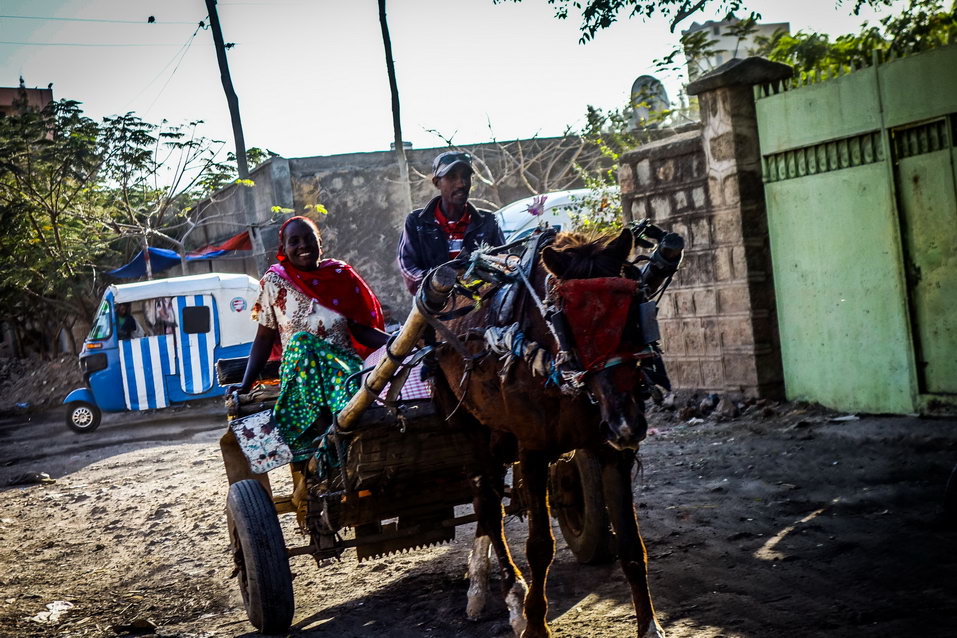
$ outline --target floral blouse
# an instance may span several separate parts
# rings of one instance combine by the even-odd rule
[[[260,281],[260,294],[252,308],[252,319],[267,328],[277,329],[284,350],[291,336],[302,331],[313,334],[350,353],[354,353],[346,317],[324,306],[295,288],[292,284],[273,272],[267,272]]]

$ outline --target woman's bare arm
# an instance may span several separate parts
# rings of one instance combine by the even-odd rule
[[[273,346],[278,336],[278,330],[260,325],[251,347],[245,372],[241,384],[230,386],[227,390],[227,394],[238,391],[243,394],[248,393],[264,367],[268,359]]]

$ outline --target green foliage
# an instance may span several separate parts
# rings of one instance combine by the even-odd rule
[[[571,215],[574,230],[607,232],[620,230],[623,225],[623,211],[618,180],[621,154],[648,142],[657,137],[657,128],[662,125],[674,125],[677,118],[685,115],[678,109],[652,110],[640,129],[635,127],[632,117],[632,109],[642,105],[649,106],[639,95],[636,102],[624,109],[603,110],[589,105],[586,112],[586,125],[582,133],[587,145],[596,149],[607,161],[601,168],[589,170],[581,166],[577,167],[578,173],[590,193],[575,202],[570,208],[585,210]]]
[[[598,32],[609,27],[617,21],[623,13],[628,18],[638,17],[645,20],[659,14],[669,21],[672,31],[683,21],[697,13],[707,11],[721,15],[730,14],[747,9],[748,0],[547,0],[548,4],[554,7],[555,18],[567,19],[571,10],[581,14],[580,42],[585,43],[594,38]],[[890,6],[894,0],[855,0],[853,10],[855,14],[864,6]],[[493,0],[493,4],[500,4],[506,0]],[[846,0],[836,0],[837,4],[844,4]],[[759,14],[751,13],[751,18],[757,18]],[[518,3],[523,0],[511,0]]]
[[[946,45],[957,41],[957,3],[951,3],[950,10],[945,10],[943,0],[912,0],[901,14],[880,19],[879,25],[863,24],[859,33],[838,36],[832,40],[828,35],[810,32],[787,33],[780,31],[769,37],[757,37],[757,46],[751,53],[791,65],[800,73],[813,73],[828,72],[833,68],[859,68],[870,64],[875,51],[882,56],[890,52],[905,54]]]
[[[235,168],[217,157],[223,144],[197,135],[198,121],[182,126],[148,123],[131,113],[105,118],[101,124],[83,115],[78,102],[66,100],[51,103],[41,111],[27,108],[24,96],[11,116],[0,116],[0,222],[4,231],[0,243],[0,299],[11,317],[28,317],[54,334],[57,327],[72,324],[75,318],[88,319],[105,283],[98,273],[116,266],[145,245],[166,244],[184,253],[183,241],[191,231],[206,222],[191,218],[192,203],[208,194],[218,179],[235,180]],[[269,153],[252,149],[250,156],[262,162]]]
[[[91,231],[89,221],[102,222],[109,216],[102,209],[102,197],[96,185],[111,151],[101,138],[99,124],[83,115],[77,102],[64,100],[52,103],[41,111],[24,109],[19,116],[0,117],[0,223],[3,229],[3,239],[0,243],[0,298],[11,316],[26,311],[31,317],[48,317],[51,325],[60,325],[56,318],[65,312],[87,314],[92,306],[90,276],[109,254],[107,243]]]

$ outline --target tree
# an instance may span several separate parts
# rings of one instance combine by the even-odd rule
[[[0,222],[4,230],[0,250],[0,295],[9,318],[20,317],[14,324],[21,336],[31,323],[52,329],[53,336],[62,327],[70,327],[77,316],[89,316],[95,303],[96,271],[110,255],[109,241],[90,227],[88,221],[96,220],[97,227],[109,217],[100,206],[95,188],[100,178],[104,163],[110,159],[111,149],[103,143],[98,123],[82,115],[78,102],[66,100],[52,103],[41,111],[25,109],[25,94],[18,114],[0,118]]]
[[[154,244],[174,248],[183,256],[190,233],[205,224],[226,221],[223,215],[198,217],[190,213],[192,203],[236,178],[235,165],[217,159],[222,143],[197,135],[198,122],[180,126],[150,124],[131,114],[106,118],[101,124],[84,116],[78,102],[67,100],[52,103],[40,111],[26,109],[25,93],[21,109],[9,116],[0,116],[0,222],[4,230],[0,244],[0,300],[22,339],[31,326],[47,336],[41,350],[52,351],[51,342],[60,329],[88,320],[106,283],[99,273],[116,266],[136,251]],[[254,149],[251,155],[260,161],[269,153]]]
[[[599,31],[609,27],[616,22],[621,14],[626,13],[626,18],[639,17],[646,19],[660,14],[669,21],[672,33],[678,24],[697,13],[709,10],[715,13],[726,15],[745,10],[748,4],[747,0],[547,0],[548,4],[555,7],[555,17],[559,19],[567,19],[571,9],[581,13],[580,42],[585,43],[594,38]],[[863,6],[890,6],[894,0],[853,0],[853,10],[856,15]],[[851,4],[851,0],[836,0],[838,4]],[[507,0],[493,0],[493,4],[499,4]],[[751,17],[756,18],[760,15],[752,12]],[[510,0],[515,3],[523,0]]]
[[[863,24],[859,33],[836,36],[833,41],[827,34],[801,31],[792,35],[780,30],[770,37],[757,37],[757,47],[750,53],[793,66],[798,73],[828,73],[835,69],[859,68],[871,64],[874,54],[885,55],[892,52],[901,55],[946,45],[957,41],[957,3],[951,3],[950,10],[945,10],[943,0],[912,0],[900,15],[883,17],[877,25]]]
[[[222,215],[197,219],[189,215],[191,204],[228,180],[235,170],[233,165],[218,159],[224,143],[199,136],[197,132],[200,120],[181,126],[174,126],[164,122],[158,125],[148,123],[131,113],[104,119],[103,135],[105,145],[116,150],[104,167],[105,182],[98,187],[111,214],[101,221],[105,232],[112,233],[116,242],[136,245],[143,250],[147,265],[147,277],[152,278],[147,249],[158,241],[174,249],[181,255],[183,274],[186,274],[186,243],[191,233],[199,227],[214,221],[223,221]]]

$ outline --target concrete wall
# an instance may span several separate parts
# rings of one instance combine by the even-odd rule
[[[756,125],[750,81],[787,72],[779,66],[750,62],[723,68],[706,79],[692,84],[701,104],[702,128],[644,146],[623,155],[620,179],[626,220],[649,218],[659,226],[683,235],[687,243],[683,265],[663,300],[658,314],[671,378],[676,387],[739,393],[754,396],[779,396],[783,390],[774,301]]]

